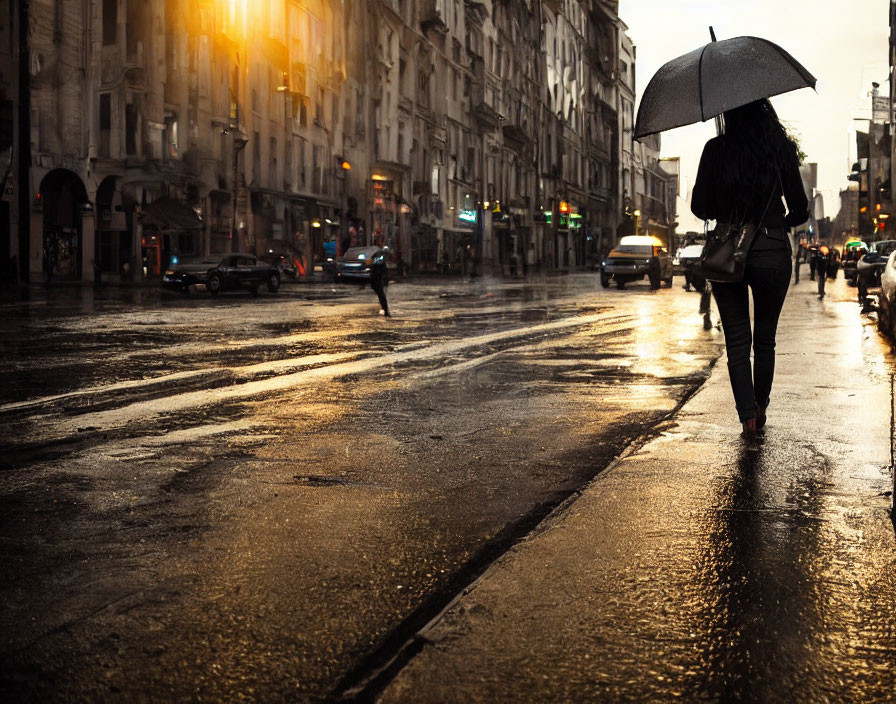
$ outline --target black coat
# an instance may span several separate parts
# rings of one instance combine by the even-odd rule
[[[731,161],[723,134],[708,141],[704,148],[692,192],[691,209],[694,215],[703,220],[719,220],[725,222],[739,222],[748,221],[758,225],[768,203],[768,208],[762,223],[765,227],[777,229],[799,225],[808,220],[808,201],[799,171],[799,165],[795,156],[792,161],[780,170],[780,183],[775,169],[770,165],[764,179],[770,185],[764,196],[749,204],[748,213],[737,213],[735,194],[726,192],[722,184],[726,181],[722,177],[723,170],[731,168]],[[769,204],[769,195],[773,196]],[[786,203],[786,212],[782,197]]]

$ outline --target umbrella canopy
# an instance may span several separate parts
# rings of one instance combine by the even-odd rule
[[[850,240],[845,243],[845,248],[848,249],[857,248],[861,248],[868,249],[868,245],[864,241],[856,240]]]
[[[726,111],[754,101],[806,87],[815,87],[816,79],[786,51],[772,42],[757,37],[743,36],[710,43],[664,64],[651,79],[643,93],[639,107],[634,136],[638,138],[677,127],[707,120]]]

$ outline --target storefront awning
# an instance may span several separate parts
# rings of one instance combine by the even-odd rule
[[[144,225],[155,225],[160,231],[181,231],[202,229],[204,226],[202,221],[192,207],[180,200],[168,197],[162,197],[145,206],[140,208],[140,215]]]

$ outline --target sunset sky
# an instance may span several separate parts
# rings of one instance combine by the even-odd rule
[[[712,25],[718,40],[747,34],[768,39],[786,49],[818,79],[817,92],[806,89],[771,99],[780,118],[799,139],[808,161],[818,163],[818,187],[824,197],[825,215],[835,217],[839,208],[839,191],[849,185],[846,177],[855,158],[855,127],[862,129],[868,124],[855,118],[870,118],[870,92],[873,80],[880,83],[881,94],[889,94],[888,74],[889,0],[851,0],[847,2],[819,2],[815,0],[754,0],[750,3],[738,3],[727,0],[620,0],[619,12],[637,49],[637,97],[663,63],[710,41],[708,26]],[[691,215],[689,207],[690,190],[704,142],[716,134],[712,120],[662,133],[662,156],[680,156],[682,169],[681,192],[678,207],[679,232],[702,230],[703,224]]]

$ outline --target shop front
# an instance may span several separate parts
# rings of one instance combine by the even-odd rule
[[[437,233],[438,249],[438,264],[437,269],[440,273],[468,275],[471,269],[472,255],[474,243],[474,231],[472,226],[461,226],[462,221],[456,220],[455,227],[442,229]]]
[[[515,241],[515,248],[517,255],[517,273],[525,275],[535,268],[537,261],[537,245],[533,232],[532,222],[525,207],[525,203],[519,200],[509,202],[508,209],[512,224]]]
[[[204,230],[204,224],[194,208],[180,200],[169,197],[161,197],[146,205],[138,208],[137,214],[142,226],[141,252],[144,274],[151,277],[158,276],[172,263],[172,257],[178,259],[201,256],[203,252],[202,238]]]
[[[521,265],[519,259],[519,248],[518,239],[512,218],[509,213],[503,212],[498,203],[491,212],[491,223],[495,244],[494,263],[499,272],[506,276],[514,276],[521,272]]]
[[[221,190],[211,190],[208,196],[208,214],[207,218],[209,241],[209,253],[214,255],[232,252],[232,226],[233,220],[232,215],[233,205],[231,193]]]
[[[372,201],[371,218],[371,244],[377,246],[388,246],[393,249],[397,249],[399,230],[398,207],[398,199],[394,189],[394,181],[390,178],[375,174],[371,180]]]
[[[617,223],[619,218],[616,213],[615,201],[605,195],[597,193],[593,193],[589,195],[587,216],[585,220],[586,236],[588,243],[586,251],[587,263],[595,267],[599,266],[602,259],[610,250],[616,241]]]
[[[32,252],[38,252],[37,256],[32,256],[32,272],[42,274],[48,283],[54,280],[77,281],[85,274],[89,280],[93,277],[92,266],[94,242],[92,211],[84,184],[74,172],[62,168],[49,171],[42,179],[35,197],[32,221],[32,238],[39,237],[39,242],[32,241]],[[89,227],[84,228],[90,214]]]
[[[570,241],[571,258],[570,263],[570,267],[579,267],[584,265],[587,261],[588,249],[588,241],[586,235],[586,230],[584,224],[585,218],[585,214],[579,211],[578,205],[570,204],[568,216],[568,226]]]
[[[414,246],[410,224],[415,207],[400,196],[400,186],[403,177],[400,171],[393,167],[386,169],[381,169],[373,173],[368,183],[368,211],[370,220],[366,244],[389,248],[391,251],[389,256],[390,266],[394,266],[399,272],[403,272],[407,266],[415,267]],[[428,235],[422,231],[418,231],[417,235]],[[435,245],[433,247],[433,256],[435,256]]]
[[[95,256],[96,272],[98,276],[115,276],[127,278],[132,274],[132,234],[128,225],[126,212],[119,187],[120,178],[111,175],[102,181],[96,195],[96,232],[97,248]]]
[[[339,216],[335,207],[332,203],[321,200],[318,204],[318,213],[317,230],[319,234],[320,246],[315,251],[315,258],[316,268],[328,259],[334,259],[338,254],[341,246],[340,241],[341,229]]]

